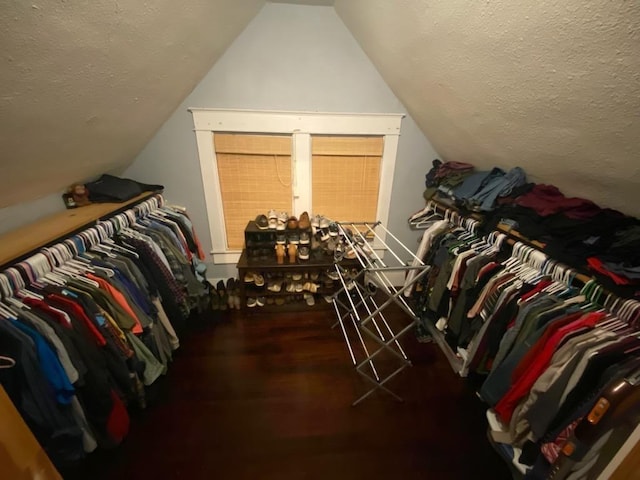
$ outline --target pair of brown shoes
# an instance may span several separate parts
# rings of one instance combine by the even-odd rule
[[[289,217],[287,224],[287,229],[294,230],[299,228],[303,230],[308,230],[311,226],[309,216],[306,211],[301,214],[299,221],[295,216]]]

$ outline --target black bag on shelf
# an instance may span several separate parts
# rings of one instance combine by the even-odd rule
[[[144,192],[149,192],[162,191],[165,186],[140,183],[134,180],[121,178],[107,174],[103,174],[100,178],[93,182],[86,183],[86,187],[89,192],[89,198],[91,202],[98,203],[114,202],[118,203],[127,201],[139,195]]]

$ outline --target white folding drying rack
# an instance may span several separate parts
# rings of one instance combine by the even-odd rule
[[[379,389],[401,401],[403,400],[386,386],[388,382],[411,364],[399,341],[401,337],[414,328],[418,318],[405,299],[403,292],[421,279],[430,269],[420,259],[395,236],[379,222],[341,222],[338,227],[348,249],[354,250],[359,267],[354,275],[337,261],[334,265],[342,286],[332,297],[337,320],[332,329],[339,325],[356,370],[372,387],[352,403],[353,407]],[[399,326],[396,316],[393,322],[389,322],[382,311],[394,303],[409,315]],[[392,272],[405,272],[416,270],[416,274],[409,283],[399,287],[394,286],[388,275]],[[384,260],[370,245],[367,237],[373,237],[385,250]],[[390,245],[409,254],[410,262],[404,261]],[[368,286],[372,282],[381,295],[373,295]],[[383,230],[385,237],[378,234],[377,229]],[[418,266],[411,265],[414,259],[418,260]]]

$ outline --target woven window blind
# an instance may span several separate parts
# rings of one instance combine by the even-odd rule
[[[292,144],[290,136],[215,133],[212,138],[216,155],[227,239],[227,248],[234,250],[243,248],[244,240],[244,230],[249,220],[253,220],[258,214],[266,214],[269,209],[291,212],[292,204],[292,177],[291,158]]]
[[[380,181],[380,169],[383,150],[383,137],[312,136],[312,203],[314,213],[323,215],[337,221],[375,221],[377,216],[378,193]]]

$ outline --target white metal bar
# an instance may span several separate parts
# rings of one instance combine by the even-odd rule
[[[357,363],[354,353],[352,348],[345,328],[342,321],[341,320],[337,323],[339,323],[349,351],[353,364],[356,365]],[[340,318],[340,313],[337,306],[335,302],[332,302],[333,306],[336,311],[336,315]]]
[[[407,247],[394,235],[383,225],[379,224],[380,228],[382,228],[386,233],[386,234],[390,236],[402,247],[415,259],[419,261],[421,265],[425,265],[423,261],[418,257]]]
[[[380,380],[379,376],[376,370],[366,345],[356,322],[353,315],[350,315],[353,324],[356,332],[360,340],[362,346],[366,355],[365,359],[362,363],[356,367],[358,367],[364,363],[369,363],[372,371],[375,376],[376,380]]]
[[[368,224],[365,224],[369,231],[373,233],[374,235],[396,259],[398,263],[402,265],[406,264],[391,248],[377,232]]]

